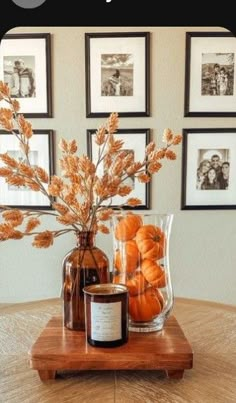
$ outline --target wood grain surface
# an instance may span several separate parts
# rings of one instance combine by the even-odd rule
[[[236,307],[208,302],[176,298],[173,313],[181,326],[194,351],[194,367],[189,371],[185,371],[183,379],[169,380],[163,371],[151,370],[125,370],[83,371],[59,372],[56,381],[41,382],[36,371],[30,369],[28,352],[51,317],[61,314],[61,302],[57,300],[52,300],[12,305],[0,304],[0,403],[67,403],[82,402],[131,403],[135,402],[154,403],[236,403]]]

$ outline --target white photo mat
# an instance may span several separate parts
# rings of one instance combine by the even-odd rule
[[[0,204],[11,206],[43,208],[41,207],[50,208],[51,206],[49,199],[40,192],[36,192],[27,188],[17,188],[5,182],[4,178],[0,177]],[[33,159],[32,163],[36,162],[38,166],[44,168],[49,175],[52,175],[52,171],[53,163],[52,159],[53,155],[52,146],[52,131],[39,131],[35,131],[34,134],[30,140],[30,151],[36,156],[36,160]],[[14,152],[18,158],[19,152],[19,142],[13,134],[6,134],[0,131],[0,154],[8,153],[13,156]],[[0,160],[0,167],[6,166]],[[46,190],[48,186],[45,184]]]

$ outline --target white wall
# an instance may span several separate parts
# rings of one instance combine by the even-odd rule
[[[50,32],[52,36],[52,78],[54,119],[31,119],[34,129],[55,129],[55,157],[57,158],[56,146],[61,136],[68,139],[77,138],[81,152],[86,153],[86,128],[96,128],[105,119],[85,119],[85,75],[84,32],[147,31],[151,33],[151,118],[120,118],[120,128],[151,128],[154,141],[160,141],[163,129],[170,126],[176,133],[181,132],[183,128],[211,128],[236,127],[236,118],[184,118],[185,36],[185,31],[218,31],[224,29],[212,27],[188,27],[174,28],[142,27],[110,28],[78,27],[70,28],[39,27],[35,28],[18,28],[10,32]],[[182,146],[178,146],[178,160],[167,164],[152,181],[152,208],[160,212],[173,212],[175,216],[172,230],[170,259],[173,284],[175,295],[186,297],[217,301],[232,304],[236,304],[236,250],[236,233],[234,226],[236,214],[235,210],[214,210],[180,211],[181,179],[181,156]],[[65,236],[56,240],[54,247],[44,250],[32,248],[30,240],[10,241],[0,244],[0,302],[16,302],[34,300],[59,296],[61,284],[61,262],[63,257],[75,244],[73,236]],[[111,238],[104,235],[98,238],[98,243],[111,257]],[[44,223],[51,229],[54,223],[45,219]]]

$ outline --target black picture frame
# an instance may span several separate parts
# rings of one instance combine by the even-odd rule
[[[18,188],[5,183],[4,177],[0,177],[0,186],[1,190],[0,197],[0,205],[6,205],[12,207],[19,207],[20,209],[41,210],[52,210],[52,205],[47,197],[40,192],[36,192],[32,190]],[[42,129],[44,130],[35,130],[33,135],[30,140],[30,152],[33,154],[29,154],[31,160],[31,164],[39,165],[41,167],[45,169],[49,176],[54,175],[54,146],[53,142],[54,134],[53,130]],[[7,153],[17,159],[18,159],[21,152],[19,148],[19,141],[13,134],[6,131],[0,131],[0,153]],[[0,167],[5,165],[0,162]],[[53,202],[56,199],[52,198]]]
[[[195,210],[232,209],[236,209],[236,179],[233,174],[236,170],[236,128],[213,128],[209,129],[197,128],[183,129],[182,167],[181,207],[181,210]],[[224,173],[222,168],[224,165]]]
[[[124,141],[124,144],[122,150],[125,150],[127,146],[129,150],[133,150],[134,154],[134,160],[143,160],[145,152],[145,147],[150,141],[150,129],[118,129],[115,135],[116,139],[120,139]],[[134,207],[126,206],[121,206],[125,209],[130,210],[147,210],[151,208],[150,203],[151,183],[139,183],[136,178],[133,183],[134,189],[130,194],[129,197],[136,197],[142,200],[142,204]],[[92,161],[96,163],[96,152],[98,148],[94,140],[96,132],[96,129],[87,129],[87,153],[89,157]],[[117,207],[124,202],[124,198],[116,197],[114,203],[110,206]]]
[[[86,116],[90,118],[93,117],[106,117],[112,112],[118,112],[120,117],[150,116],[150,32],[116,32],[110,33],[85,33],[86,92]]]
[[[234,35],[229,32],[186,32],[186,39],[185,77],[185,90],[184,113],[185,117],[236,117],[236,41]]]
[[[20,101],[21,108],[20,112],[26,117],[35,118],[52,118],[52,90],[51,61],[51,34],[47,33],[36,33],[34,34],[8,34],[3,37],[0,46],[0,66],[3,66],[0,70],[0,79],[9,84],[12,88],[11,95]],[[19,61],[23,63],[24,69],[20,74],[16,66],[19,66]],[[16,64],[18,60],[18,65]]]

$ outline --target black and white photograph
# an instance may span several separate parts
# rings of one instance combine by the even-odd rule
[[[150,141],[150,129],[118,129],[115,135],[115,140],[122,140],[124,143],[122,149],[117,154],[121,153],[130,156],[130,162],[141,161],[145,158],[145,147]],[[131,187],[132,191],[129,195],[130,198],[138,198],[143,202],[135,207],[131,207],[123,205],[124,201],[124,198],[120,196],[114,196],[108,204],[113,207],[118,207],[122,205],[122,208],[127,209],[135,209],[139,210],[144,209],[150,209],[150,183],[140,183],[136,177],[129,177],[122,183],[127,186]],[[99,147],[95,141],[96,129],[87,129],[87,154],[96,165],[99,153]],[[100,178],[105,174],[105,168],[101,163],[100,169],[97,173]]]
[[[230,149],[199,149],[198,152],[198,165],[196,179],[196,188],[199,190],[226,190],[229,188],[230,174],[230,157],[229,159]]]
[[[218,96],[233,95],[234,91],[234,59],[235,55],[232,53],[218,54],[207,53],[202,55],[202,95],[209,95]]]
[[[235,37],[229,32],[186,32],[186,54],[185,77],[185,103],[184,108],[186,117],[202,116],[211,117],[232,117],[236,116],[236,71],[235,67],[236,55],[236,44]]]
[[[10,94],[12,98],[20,98],[29,97],[31,98],[36,96],[36,91],[35,68],[35,56],[7,56],[3,58],[4,72],[4,82],[7,83],[10,90]]]
[[[30,162],[31,167],[38,166],[43,168],[50,176],[54,174],[54,163],[53,140],[53,130],[35,130],[30,142],[29,162],[27,161],[19,148],[19,142],[15,136],[4,131],[0,131],[0,154],[8,153],[9,156],[15,159],[20,163],[28,164]],[[52,209],[51,204],[47,197],[40,192],[36,192],[25,186],[18,186],[10,185],[2,178],[0,178],[0,186],[1,190],[0,195],[0,205],[6,205],[14,207],[37,209]],[[0,167],[5,165],[0,162]]]
[[[133,96],[133,54],[102,54],[101,57],[101,72],[102,86],[101,90],[102,92],[102,96]]]
[[[150,116],[150,32],[123,32],[109,33],[85,33],[85,53],[86,89],[86,117],[107,117],[111,112],[116,111],[121,117],[144,116]]]
[[[9,85],[11,97],[19,99],[21,108],[20,111],[26,117],[52,117],[51,66],[51,48],[50,44],[51,38],[51,34],[6,34],[1,41],[0,54],[0,79]]]
[[[236,170],[236,128],[222,128],[220,129],[183,129],[183,146],[182,169],[182,185],[181,210],[192,209],[236,209],[236,175],[232,175]]]

